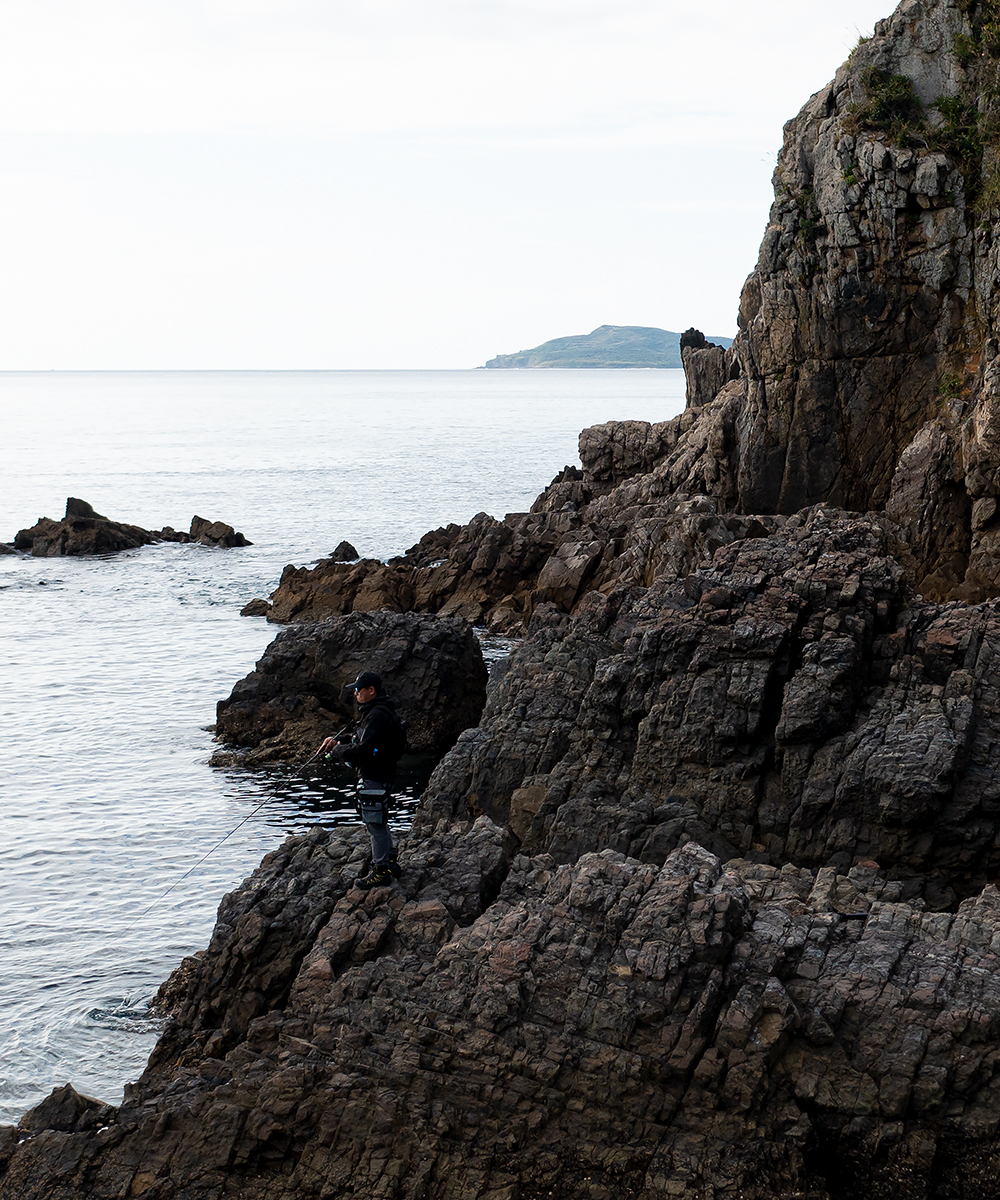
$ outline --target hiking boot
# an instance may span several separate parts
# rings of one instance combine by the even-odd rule
[[[393,876],[388,865],[384,864],[378,865],[373,864],[368,873],[362,877],[356,878],[354,882],[356,886],[366,890],[391,884]]]
[[[393,878],[399,878],[402,873],[402,868],[399,863],[397,850],[393,850],[389,855],[384,865],[387,866]]]

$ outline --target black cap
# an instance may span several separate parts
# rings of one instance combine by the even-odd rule
[[[358,676],[354,683],[347,685],[348,690],[357,691],[371,687],[374,687],[379,693],[382,689],[382,682],[380,676],[373,672],[369,671],[363,671]]]

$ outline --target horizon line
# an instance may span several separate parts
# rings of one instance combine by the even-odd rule
[[[592,373],[599,370],[627,371],[658,370],[683,370],[683,367],[628,366],[624,367],[529,367],[487,368],[481,364],[474,367],[263,367],[256,368],[244,367],[209,368],[187,367],[73,368],[0,368],[0,375],[79,374],[206,373],[282,373],[330,373],[393,372],[455,372],[488,371],[492,374],[505,374],[518,372],[575,371]]]

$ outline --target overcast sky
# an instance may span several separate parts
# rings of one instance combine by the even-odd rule
[[[2,231],[0,369],[461,367],[607,322],[733,335],[740,284],[754,265],[771,198],[770,179],[783,125],[831,76],[853,46],[893,5],[863,0],[435,0],[0,0],[0,227]]]

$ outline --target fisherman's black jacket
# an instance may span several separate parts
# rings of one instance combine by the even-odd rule
[[[395,702],[385,695],[378,695],[368,703],[359,706],[359,717],[352,745],[342,752],[343,759],[356,769],[363,778],[373,780],[391,786],[395,779],[401,734],[400,720],[395,712]]]

